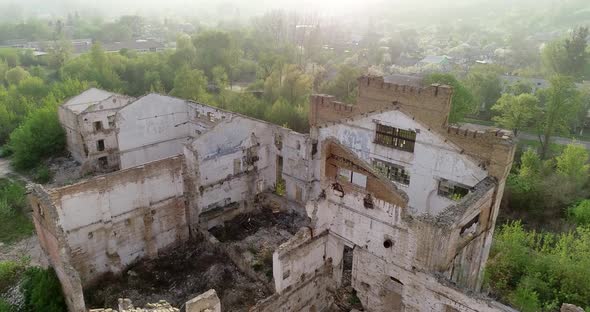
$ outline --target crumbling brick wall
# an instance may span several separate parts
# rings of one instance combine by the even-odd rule
[[[45,199],[45,205],[40,206],[40,214],[44,215],[48,226],[39,227],[40,237],[50,232],[58,240],[41,240],[42,247],[51,255],[56,248],[67,255],[68,262],[80,274],[81,285],[87,285],[106,272],[119,273],[128,265],[144,257],[156,257],[159,251],[184,241],[189,236],[184,203],[181,157],[173,157],[134,168],[89,179],[69,186],[46,190],[38,186],[31,195],[31,203],[34,208],[41,199]]]

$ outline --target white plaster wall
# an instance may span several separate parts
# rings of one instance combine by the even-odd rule
[[[443,285],[434,277],[421,272],[408,270],[391,263],[392,258],[384,258],[373,255],[363,248],[354,248],[352,283],[354,288],[357,291],[357,295],[365,307],[372,312],[396,312],[384,299],[392,291],[385,286],[392,276],[403,284],[401,293],[403,304],[403,311],[423,311],[446,312],[448,306],[462,312],[517,312],[512,309],[489,299],[476,299],[448,286]]]
[[[414,263],[414,259],[416,252],[416,237],[401,218],[401,208],[390,204],[378,199],[374,199],[374,209],[364,209],[363,201],[364,195],[359,193],[347,193],[341,198],[331,189],[326,189],[326,200],[320,201],[315,212],[317,219],[316,227],[322,230],[327,229],[334,235],[351,245],[356,245],[366,249],[377,256],[396,260],[397,265],[411,268]],[[383,244],[387,238],[394,244],[391,248],[385,248]]]
[[[406,186],[396,183],[400,189],[408,193],[410,210],[417,215],[427,213],[435,215],[454,202],[451,200],[437,195],[438,179],[442,178],[472,187],[487,176],[487,172],[479,167],[474,161],[467,156],[462,154],[459,148],[448,142],[441,137],[399,111],[391,111],[319,129],[319,141],[334,137],[368,163],[372,163],[372,159],[379,159],[402,166],[411,173],[410,185]],[[372,143],[375,137],[376,124],[375,120],[384,125],[408,130],[418,131],[414,153],[407,152]]]
[[[60,224],[66,234],[66,240],[73,253],[77,268],[85,278],[91,278],[97,274],[110,271],[116,272],[144,256],[157,254],[157,250],[171,245],[188,235],[188,228],[180,225],[186,224],[184,209],[176,204],[183,195],[184,189],[180,166],[175,169],[164,167],[153,167],[150,172],[140,172],[142,168],[136,168],[131,171],[122,171],[78,185],[74,185],[63,188],[63,193],[56,206],[60,219]],[[75,191],[71,192],[72,187]]]
[[[273,188],[276,181],[276,174],[277,156],[283,156],[283,177],[286,181],[287,197],[292,200],[296,200],[296,186],[300,187],[302,201],[306,200],[308,175],[309,175],[308,162],[305,158],[309,151],[309,137],[275,125],[241,116],[227,116],[211,129],[194,140],[191,144],[191,149],[197,153],[199,159],[187,158],[187,162],[197,162],[189,164],[191,168],[198,168],[198,180],[197,185],[205,188],[199,199],[199,207],[206,210],[210,205],[222,202],[229,203],[242,201],[250,195]],[[247,168],[243,160],[250,148],[257,149],[257,155],[259,159],[255,164],[258,172],[234,175],[234,160],[239,159],[241,163],[241,173],[254,168]],[[282,136],[283,145],[280,151],[275,144],[275,136]],[[256,179],[252,180],[251,174],[256,174]]]
[[[177,155],[182,153],[184,139],[190,135],[189,115],[187,102],[176,98],[154,94],[149,94],[126,106],[119,111],[116,118],[119,129],[117,136],[121,159],[121,169],[133,167],[144,163]]]
[[[311,143],[308,135],[298,133],[285,129],[279,129],[283,139],[283,148],[276,153],[282,155],[283,159],[283,167],[282,176],[286,184],[286,196],[292,200],[297,200],[297,186],[301,191],[301,203],[306,202],[308,197],[308,183],[311,179],[310,168],[309,170],[310,163]]]

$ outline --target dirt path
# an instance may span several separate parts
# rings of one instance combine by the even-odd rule
[[[48,267],[48,261],[39,244],[38,238],[35,234],[29,237],[17,242],[10,245],[0,245],[0,261],[4,261],[8,260],[13,261],[17,261],[27,256],[30,260],[30,265],[35,266]]]
[[[4,158],[0,158],[0,178],[2,178],[13,172],[10,166],[9,161],[9,160]]]

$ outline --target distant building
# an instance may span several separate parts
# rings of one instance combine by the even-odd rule
[[[427,56],[421,60],[419,61],[417,65],[423,67],[435,67],[443,71],[447,71],[450,70],[451,64],[450,60],[452,59],[451,57],[444,55],[442,56]]]

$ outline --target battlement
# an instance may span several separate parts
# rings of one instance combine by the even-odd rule
[[[480,139],[492,142],[511,142],[514,138],[512,132],[503,129],[491,128],[483,130],[472,129],[460,126],[461,125],[448,125],[447,128],[447,133],[454,136],[462,136],[466,138]]]
[[[359,90],[371,88],[381,89],[397,93],[422,97],[441,97],[450,99],[453,91],[452,87],[445,85],[435,84],[419,87],[385,82],[383,77],[373,76],[363,76],[358,79]]]

